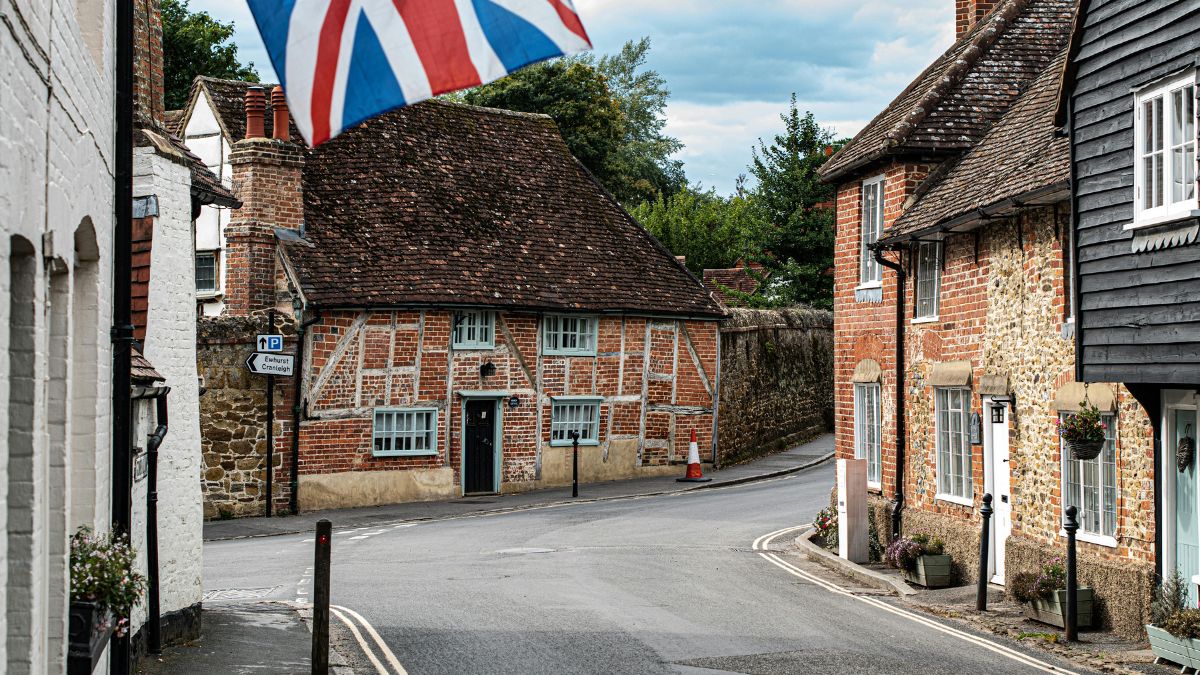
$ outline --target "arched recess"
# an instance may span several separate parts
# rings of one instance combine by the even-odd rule
[[[71,377],[70,382],[71,437],[69,464],[70,468],[69,527],[73,531],[80,526],[99,527],[104,523],[98,522],[97,485],[97,456],[106,449],[97,448],[99,411],[100,397],[99,357],[100,353],[99,313],[99,251],[94,228],[90,219],[85,218],[74,234],[75,262],[72,281]]]
[[[28,240],[14,235],[10,241],[9,271],[8,360],[8,459],[7,526],[6,639],[7,673],[14,675],[30,673],[33,648],[34,600],[34,517],[36,496],[34,476],[36,376],[36,318],[35,311],[37,270],[35,249]]]
[[[47,451],[45,456],[46,494],[44,504],[46,564],[44,577],[47,625],[44,641],[48,672],[63,672],[65,667],[69,575],[68,514],[67,472],[68,468],[68,387],[70,375],[70,352],[71,284],[68,264],[57,257],[48,266],[47,345],[46,349],[48,374],[46,397]]]

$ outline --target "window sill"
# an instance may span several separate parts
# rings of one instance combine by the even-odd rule
[[[932,316],[926,317],[915,318],[910,321],[914,325],[926,324],[938,322],[940,320],[938,316]]]
[[[867,484],[868,490],[876,491],[881,492],[882,490],[882,482],[874,482],[868,481]]]
[[[548,351],[543,351],[541,355],[546,356],[580,357],[597,357],[597,351],[581,352]]]
[[[1158,215],[1152,217],[1141,219],[1135,219],[1134,221],[1123,226],[1123,230],[1127,231],[1157,226],[1198,218],[1200,218],[1200,210],[1194,208]]]
[[[452,344],[452,349],[456,351],[488,351],[496,349],[494,345],[467,344]]]
[[[553,440],[549,443],[551,447],[573,447],[573,442],[569,440],[563,441],[557,440]],[[579,440],[579,446],[584,447],[592,447],[599,446],[600,442],[597,440]]]
[[[972,508],[975,506],[972,498],[968,498],[947,494],[942,494],[940,493],[935,495],[935,501],[942,501]]]
[[[854,290],[859,291],[863,290],[867,290],[882,289],[882,281],[873,281],[871,282],[863,282],[856,286]]]
[[[206,301],[218,300],[223,298],[223,292],[219,291],[197,291],[196,296],[197,300]]]
[[[434,449],[433,451],[409,452],[396,452],[372,451],[372,456],[378,458],[392,458],[415,457],[435,457],[440,454]]]
[[[1115,537],[1086,532],[1082,530],[1076,531],[1076,540],[1110,548],[1116,548],[1118,543]],[[1059,536],[1065,539],[1068,536],[1065,530],[1060,529]]]

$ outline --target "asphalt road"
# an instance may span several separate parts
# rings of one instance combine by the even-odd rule
[[[344,612],[372,653],[349,654],[359,673],[398,673],[397,664],[413,675],[481,673],[989,673],[1033,673],[1064,665],[1041,652],[1030,662],[1025,646],[971,633],[946,632],[942,623],[909,615],[890,600],[868,593],[842,592],[847,584],[784,552],[773,562],[752,546],[767,533],[805,523],[828,501],[834,473],[831,463],[784,478],[733,487],[664,496],[553,507],[527,511],[335,533],[332,604],[355,611],[363,622]],[[255,589],[259,597],[305,601],[310,593],[311,540],[299,535],[210,543],[205,546],[205,584],[208,589]],[[339,623],[339,643],[345,653],[357,640]],[[766,544],[771,549],[786,549],[794,535],[785,534]],[[368,624],[396,659],[392,661],[371,634]]]

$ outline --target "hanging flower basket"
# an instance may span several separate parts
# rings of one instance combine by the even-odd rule
[[[1190,424],[1185,427],[1184,433],[1178,443],[1176,452],[1177,466],[1180,472],[1186,471],[1190,466],[1194,457],[1195,447],[1195,441],[1192,435],[1192,428]]]
[[[1077,460],[1089,460],[1094,459],[1099,456],[1105,444],[1105,440],[1066,440],[1065,443],[1070,450],[1073,458]]]

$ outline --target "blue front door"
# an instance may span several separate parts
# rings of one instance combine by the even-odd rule
[[[1200,529],[1197,522],[1197,460],[1195,456],[1184,471],[1179,471],[1178,464],[1173,462],[1175,474],[1175,553],[1177,566],[1189,590],[1189,606],[1197,607],[1197,585],[1191,580],[1200,573]],[[1195,410],[1175,410],[1168,438],[1170,444],[1168,457],[1173,459],[1180,440],[1186,436],[1195,439],[1197,418]]]

